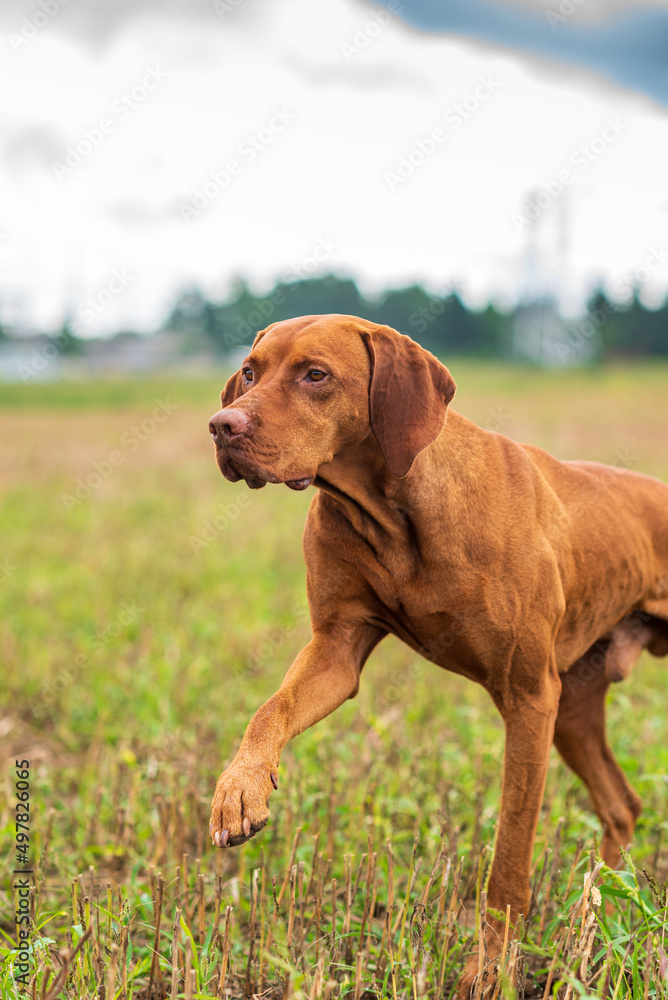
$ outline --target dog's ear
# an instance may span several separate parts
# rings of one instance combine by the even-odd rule
[[[221,407],[224,408],[231,404],[237,398],[242,394],[242,379],[241,370],[237,370],[227,381],[221,395]]]
[[[388,327],[379,326],[370,331],[362,331],[362,336],[370,357],[371,375],[369,394],[371,427],[381,452],[392,474],[399,479],[407,475],[417,455],[437,438],[445,423],[448,405],[454,394],[456,385],[448,369],[431,354],[408,337],[400,334]]]

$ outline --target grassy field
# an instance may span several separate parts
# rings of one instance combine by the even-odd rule
[[[497,820],[503,735],[500,722],[484,691],[429,664],[394,639],[384,639],[365,667],[359,696],[286,748],[268,827],[244,848],[214,852],[208,844],[208,807],[217,776],[234,752],[252,712],[274,691],[291,660],[309,636],[300,538],[310,496],[275,486],[253,493],[224,481],[215,467],[207,425],[225,378],[222,373],[203,381],[168,380],[0,387],[0,658],[4,688],[0,735],[5,766],[0,811],[3,844],[0,995],[6,997],[178,997],[450,997],[473,943]],[[499,996],[553,997],[665,997],[668,993],[666,927],[668,759],[665,662],[644,657],[628,682],[614,689],[609,706],[611,741],[644,806],[634,846],[620,873],[595,869],[603,904],[583,890],[585,875],[595,868],[599,828],[582,787],[553,753],[534,857],[534,903],[523,932],[511,936]],[[536,372],[467,362],[450,363],[459,387],[455,408],[491,429],[546,447],[560,457],[592,458],[668,478],[668,368],[654,364],[565,373]],[[34,868],[27,987],[14,983],[16,938],[15,761],[30,761],[30,865]]]

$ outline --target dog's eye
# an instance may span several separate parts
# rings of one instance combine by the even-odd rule
[[[253,371],[249,368],[243,368],[242,374],[246,382],[249,382],[253,380]]]
[[[321,381],[322,379],[326,377],[326,373],[320,370],[315,369],[308,372],[306,378],[308,381],[317,382]]]

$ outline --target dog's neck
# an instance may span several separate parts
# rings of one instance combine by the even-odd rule
[[[389,500],[392,489],[391,477],[373,436],[369,434],[363,441],[347,448],[319,469],[314,485],[337,501],[357,532],[365,535],[371,530],[374,534],[380,529],[397,530]]]
[[[445,434],[445,428],[438,440],[417,457],[407,476],[400,480],[391,474],[372,433],[362,441],[335,456],[332,461],[319,468],[314,485],[337,501],[353,528],[377,550],[387,545],[389,540],[394,547],[401,538],[414,547],[420,506],[438,478],[429,474],[433,462],[442,463],[440,438]]]

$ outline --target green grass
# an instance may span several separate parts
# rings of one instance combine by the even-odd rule
[[[277,486],[253,493],[222,480],[213,461],[206,420],[217,407],[224,372],[206,378],[1,387],[0,393],[0,647],[5,705],[0,730],[6,767],[0,806],[3,892],[0,994],[9,1000],[19,993],[11,978],[16,934],[12,917],[15,758],[31,760],[31,859],[36,866],[29,995],[154,997],[173,996],[450,996],[472,945],[498,814],[503,730],[484,691],[421,660],[395,639],[383,640],[365,668],[359,696],[287,747],[268,825],[251,843],[234,851],[214,852],[208,845],[208,808],[217,775],[234,753],[251,713],[273,692],[308,634],[300,537],[310,497]],[[609,699],[610,735],[616,754],[645,803],[631,855],[620,874],[604,869],[597,875],[607,908],[582,899],[584,873],[594,868],[600,831],[582,787],[553,754],[534,856],[536,900],[522,941],[510,939],[506,974],[530,996],[554,996],[664,997],[668,992],[664,952],[668,757],[665,663],[646,657]],[[668,369],[655,364],[553,374],[463,361],[450,363],[459,387],[455,407],[485,426],[546,447],[558,455],[626,464],[668,479]],[[160,399],[173,411],[159,422],[152,415]],[[92,931],[72,960],[68,956],[89,926]]]

